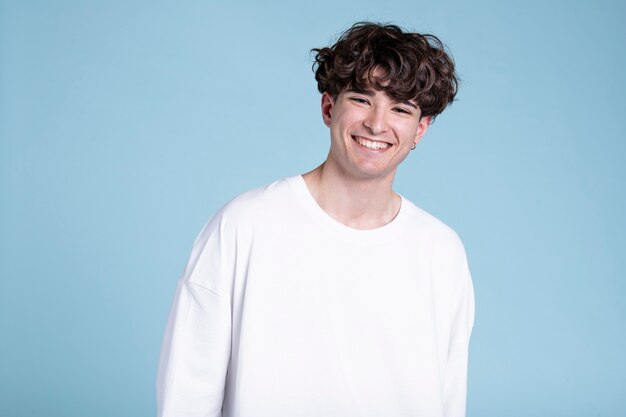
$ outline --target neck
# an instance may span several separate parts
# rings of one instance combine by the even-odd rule
[[[303,175],[306,184],[311,194],[320,207],[330,216],[344,225],[357,229],[372,229],[380,227],[392,221],[400,210],[401,198],[392,190],[393,174],[390,178],[378,179],[361,179],[349,178],[333,171],[332,167],[324,163],[315,169]]]

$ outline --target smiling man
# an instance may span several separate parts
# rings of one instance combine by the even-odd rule
[[[465,415],[467,354],[474,313],[472,284],[462,243],[451,229],[392,190],[397,168],[425,134],[431,121],[453,101],[458,86],[453,64],[437,37],[405,32],[396,26],[360,23],[347,30],[332,47],[317,49],[315,67],[323,120],[330,130],[330,149],[326,161],[305,175],[283,179],[239,196],[215,214],[197,238],[187,268],[180,279],[165,336],[158,379],[158,411],[160,416],[333,417],[456,417]]]

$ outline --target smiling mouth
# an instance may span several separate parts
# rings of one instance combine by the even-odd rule
[[[373,141],[364,138],[359,136],[352,136],[353,140],[363,147],[364,147],[371,150],[384,150],[392,146],[391,145],[391,144],[385,142]]]

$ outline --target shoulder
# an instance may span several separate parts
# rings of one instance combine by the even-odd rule
[[[263,220],[263,218],[276,213],[292,199],[292,185],[294,181],[294,177],[287,177],[249,190],[237,196],[228,202],[215,213],[209,220],[201,234],[212,233],[218,229],[222,231],[227,231],[244,230],[249,226]]]
[[[221,261],[227,259],[235,259],[237,251],[249,246],[254,239],[255,229],[268,218],[262,213],[272,213],[274,208],[285,200],[289,199],[289,178],[285,178],[263,186],[257,187],[241,194],[227,203],[210,218],[198,235],[194,242],[191,256],[185,275],[188,280],[201,282],[207,276],[212,274],[192,274],[199,268],[221,268],[232,267],[232,263]],[[217,293],[223,293],[222,289]]]
[[[232,221],[236,221],[243,220],[258,216],[284,204],[292,198],[291,185],[293,181],[293,177],[289,177],[280,179],[268,184],[254,188],[239,195],[224,205],[216,214],[217,217]]]
[[[410,213],[408,238],[412,246],[417,260],[427,265],[433,277],[436,277],[435,286],[446,298],[451,294],[469,294],[472,290],[471,278],[465,248],[458,234],[449,226],[431,214],[409,202],[408,203]]]
[[[412,239],[418,240],[424,243],[434,254],[438,254],[448,258],[451,256],[455,256],[465,257],[465,252],[463,244],[459,236],[456,231],[441,220],[413,203],[407,199],[403,199],[404,210],[406,208],[407,229]]]

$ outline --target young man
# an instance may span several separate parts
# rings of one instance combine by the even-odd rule
[[[203,229],[195,243],[188,266],[180,280],[165,337],[158,380],[158,416],[319,417],[417,417],[453,417],[465,415],[467,352],[473,320],[473,291],[463,247],[455,232],[392,190],[396,168],[415,147],[432,121],[453,99],[458,85],[453,64],[436,37],[404,32],[396,26],[361,23],[352,27],[330,48],[316,49],[316,72],[323,120],[330,130],[331,147],[326,161],[307,174],[280,180],[237,197],[216,214]]]

